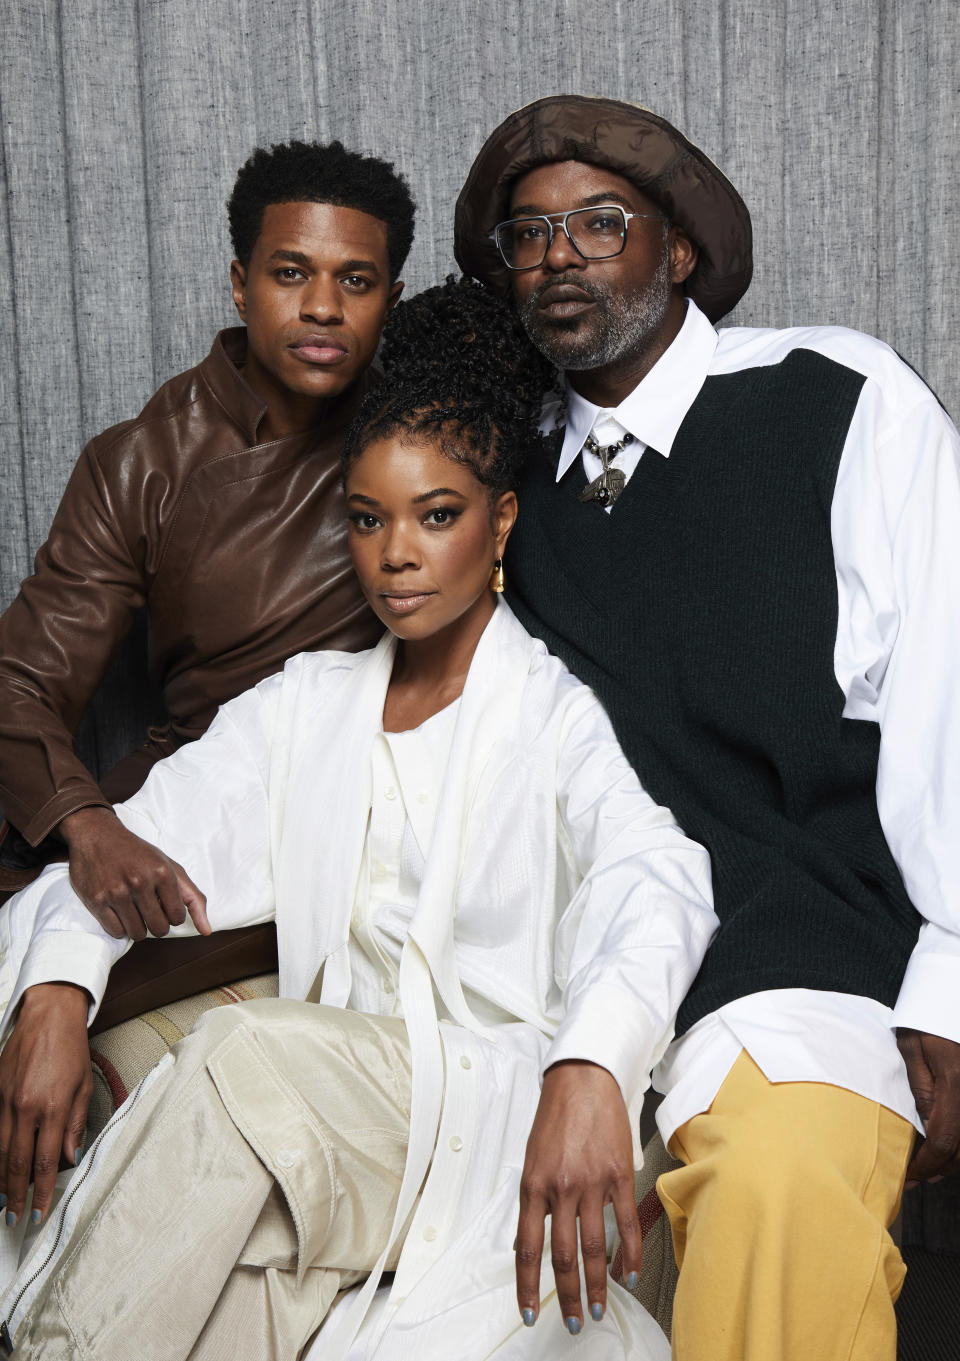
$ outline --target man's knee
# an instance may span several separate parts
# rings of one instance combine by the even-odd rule
[[[694,1118],[676,1134],[675,1147],[688,1165],[661,1178],[660,1190],[672,1220],[719,1216],[748,1234],[790,1233],[802,1222],[821,1226],[824,1233],[845,1224],[852,1232],[883,1230],[895,1214],[911,1132],[906,1122],[858,1095],[820,1084],[771,1084],[762,1079],[762,1088],[753,1092],[758,1100],[743,1099],[743,1090],[727,1109],[719,1100],[711,1111]]]
[[[755,1229],[785,1221],[808,1208],[813,1213],[822,1195],[835,1194],[840,1177],[830,1149],[808,1140],[777,1142],[744,1131],[744,1135],[695,1159],[682,1168],[664,1175],[658,1185],[669,1212],[671,1202],[689,1218],[716,1214],[734,1217]]]

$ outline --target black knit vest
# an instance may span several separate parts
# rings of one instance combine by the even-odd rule
[[[833,669],[839,607],[829,518],[839,459],[863,382],[861,375],[810,351],[796,350],[778,364],[707,378],[666,459],[648,449],[611,514],[576,499],[586,482],[579,459],[558,485],[548,459],[531,468],[520,491],[520,514],[506,563],[509,600],[523,623],[597,692],[642,783],[711,854],[719,932],[678,1016],[678,1034],[722,1004],[760,990],[796,987],[848,992],[893,1005],[920,925],[880,828],[875,792],[879,747],[877,724],[841,718],[844,700]]]

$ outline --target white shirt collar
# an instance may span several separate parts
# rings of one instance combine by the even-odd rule
[[[621,425],[643,444],[668,457],[678,430],[703,385],[718,343],[717,332],[703,313],[689,298],[684,323],[675,340],[633,391],[615,408],[609,409]],[[556,475],[558,482],[580,454],[599,412],[607,409],[596,406],[571,388],[567,382],[567,422]]]

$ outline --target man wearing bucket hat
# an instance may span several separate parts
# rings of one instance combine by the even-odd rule
[[[456,256],[463,270],[514,301],[535,343],[564,373],[554,464],[529,469],[506,569],[513,608],[599,695],[644,783],[712,853],[720,931],[678,1016],[675,1039],[655,1074],[663,1139],[684,1165],[659,1181],[681,1269],[674,1310],[673,1353],[683,1361],[893,1361],[897,1342],[893,1307],[905,1270],[889,1234],[905,1176],[924,1180],[960,1167],[960,838],[960,715],[950,688],[960,627],[960,439],[924,384],[880,341],[840,328],[714,330],[745,293],[752,274],[750,213],[726,177],[670,124],[641,107],[606,99],[556,95],[518,110],[488,137],[456,204]],[[537,1298],[536,1242],[550,1197],[540,1193],[520,1216],[517,1296],[522,1310]],[[532,1144],[527,1159],[537,1179],[541,1150]],[[914,1127],[927,1135],[913,1157]]]

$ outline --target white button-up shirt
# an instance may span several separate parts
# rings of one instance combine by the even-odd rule
[[[882,736],[876,795],[881,825],[913,902],[925,920],[894,1010],[857,996],[792,989],[761,993],[733,1002],[704,1018],[672,1045],[655,1075],[655,1085],[668,1095],[657,1116],[664,1138],[711,1102],[742,1047],[771,1081],[817,1081],[837,1085],[878,1101],[922,1128],[892,1030],[900,1024],[960,1040],[960,709],[954,680],[960,660],[960,438],[934,396],[886,345],[859,333],[834,327],[779,330],[732,328],[718,332],[691,301],[679,336],[635,389],[614,409],[599,408],[568,388],[566,428],[557,469],[558,482],[581,455],[588,480],[599,474],[600,461],[583,448],[587,434],[607,416],[635,439],[613,462],[630,477],[644,455],[668,458],[681,425],[707,377],[775,363],[796,347],[814,350],[866,376],[841,458],[830,518],[840,606],[833,666],[845,698],[844,717],[878,722]],[[547,411],[545,428],[557,418]]]

